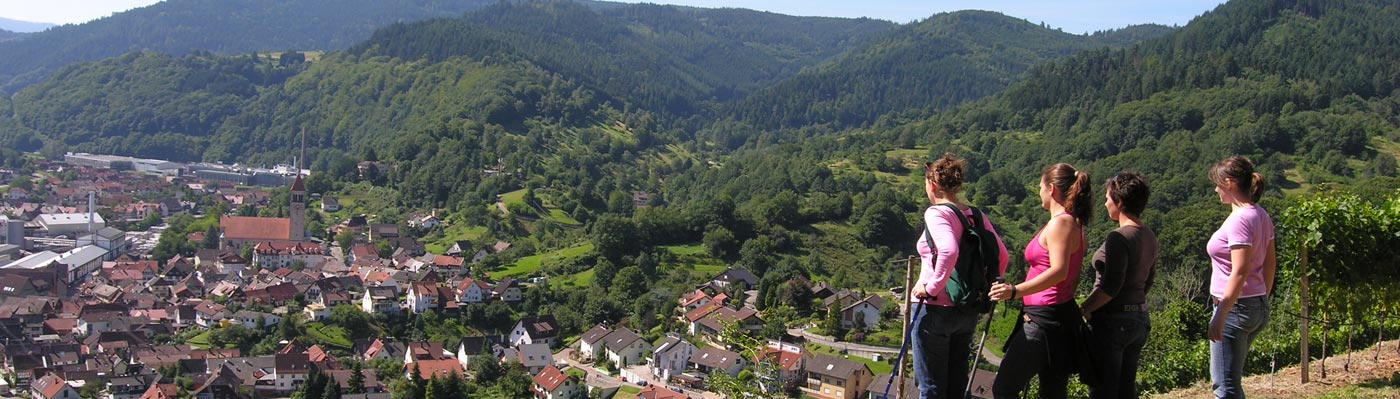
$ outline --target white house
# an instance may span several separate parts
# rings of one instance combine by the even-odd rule
[[[880,313],[883,302],[880,298],[874,295],[870,295],[863,299],[842,308],[841,311],[841,321],[843,328],[852,328],[861,327],[866,330],[871,330],[878,329],[880,321]]]
[[[31,384],[31,397],[37,399],[78,399],[79,397],[77,390],[73,389],[68,383],[57,375],[51,373],[35,380]]]
[[[618,328],[603,338],[606,357],[620,368],[645,361],[646,355],[651,351],[651,344],[627,328]]]
[[[215,302],[206,300],[201,302],[195,306],[196,318],[196,324],[202,327],[208,327],[216,325],[225,320],[229,317],[226,307]]]
[[[249,310],[240,310],[232,315],[232,321],[243,326],[244,328],[249,329],[268,327],[276,325],[281,322],[281,316],[275,314],[251,311]],[[260,319],[262,320],[262,325],[257,324]]]
[[[406,305],[411,312],[418,314],[430,309],[434,310],[439,309],[442,304],[440,300],[441,295],[437,286],[431,283],[415,283],[410,286],[407,296]]]
[[[733,377],[737,375],[747,362],[740,354],[730,351],[709,346],[707,346],[694,352],[687,362],[693,368],[705,374],[723,373]]]
[[[672,375],[678,375],[686,370],[689,359],[698,348],[689,342],[683,339],[677,334],[671,333],[653,349],[649,363],[653,376],[667,382]]]
[[[523,301],[523,292],[517,280],[513,279],[506,279],[497,284],[492,291],[492,297],[495,299],[513,303]]]
[[[373,286],[367,288],[361,299],[361,310],[367,313],[374,314],[382,314],[395,315],[400,312],[400,306],[397,300],[397,289],[391,286]]]
[[[274,387],[274,391],[289,393],[298,389],[307,378],[312,365],[307,354],[303,353],[296,353],[294,354],[276,354],[274,360],[274,379],[275,383]]]
[[[537,398],[545,399],[565,399],[573,397],[576,390],[580,388],[580,385],[574,377],[564,373],[552,364],[533,377],[533,384],[532,388]]]
[[[584,333],[579,340],[579,347],[578,352],[584,359],[589,360],[598,358],[601,354],[604,344],[604,338],[613,331],[604,325],[600,324]]]
[[[480,303],[489,298],[492,292],[492,287],[484,282],[471,278],[464,278],[458,285],[456,292],[456,301],[463,303]]]
[[[523,317],[511,331],[509,339],[512,347],[517,347],[521,345],[541,343],[552,345],[558,338],[559,332],[558,323],[552,315]]]

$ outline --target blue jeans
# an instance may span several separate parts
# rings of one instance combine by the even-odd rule
[[[1256,337],[1268,322],[1270,307],[1266,296],[1240,298],[1226,316],[1222,341],[1210,341],[1210,370],[1214,395],[1218,398],[1227,398],[1244,399],[1245,395],[1241,385],[1244,367],[1247,359],[1249,348]]]
[[[920,399],[950,398],[961,399],[968,382],[969,367],[973,335],[979,315],[974,311],[955,307],[913,304],[915,315],[911,323],[914,329],[912,336],[912,352],[915,381],[920,392]],[[923,311],[917,310],[922,305]]]
[[[1094,366],[1097,371],[1098,383],[1089,387],[1090,399],[1110,398],[1133,399],[1139,398],[1136,386],[1136,374],[1139,367],[1141,354],[1150,333],[1150,319],[1147,312],[1120,311],[1112,312],[1095,312],[1090,321],[1093,341],[1097,345],[1092,347]]]

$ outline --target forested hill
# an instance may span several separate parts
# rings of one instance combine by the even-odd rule
[[[1040,169],[1054,162],[1069,162],[1088,169],[1098,181],[1123,169],[1144,172],[1154,185],[1149,223],[1161,227],[1165,267],[1201,271],[1205,254],[1196,247],[1209,236],[1211,216],[1221,211],[1204,171],[1214,161],[1233,154],[1251,156],[1269,180],[1271,196],[1308,189],[1320,183],[1339,182],[1373,193],[1397,188],[1395,160],[1400,154],[1400,35],[1400,6],[1391,1],[1347,1],[1235,0],[1201,16],[1173,34],[1122,49],[1092,50],[1034,68],[1026,80],[998,94],[918,122],[872,128],[849,137],[941,152],[947,148],[976,159],[978,181],[971,186],[974,201],[1003,213],[1003,218],[1024,223],[1019,230],[1029,231],[1039,216],[1029,184]]]
[[[592,112],[595,99],[626,115],[637,109],[661,114],[631,126],[644,138],[660,136],[667,144],[689,140],[678,124],[701,125],[705,120],[685,120],[718,99],[789,75],[894,26],[883,21],[796,17],[742,10],[712,10],[644,5],[603,7],[598,11],[568,2],[501,3],[460,18],[391,25],[346,52],[332,52],[308,64],[300,53],[274,59],[267,53],[221,56],[202,51],[175,57],[152,52],[130,54],[97,62],[71,65],[15,95],[12,117],[25,128],[7,130],[3,140],[13,148],[36,150],[41,138],[80,150],[182,160],[282,162],[292,154],[284,144],[305,125],[315,147],[360,153],[369,148],[382,148],[408,133],[436,129],[438,124],[464,120],[495,126],[518,135],[544,135],[539,125],[524,122],[548,114],[548,125],[610,124],[614,121]],[[457,83],[467,87],[503,89],[448,91]]]
[[[500,3],[456,20],[437,20],[386,28],[350,51],[359,54],[385,54],[402,58],[439,60],[458,55],[480,56],[487,52],[503,52],[503,44],[515,54],[645,109],[679,115],[693,114],[707,102],[726,101],[789,76],[896,26],[892,23],[876,20],[797,17],[746,10],[692,8],[643,4],[602,8],[598,13],[580,3],[563,2]]]
[[[0,29],[0,42],[15,40],[23,38],[31,34],[26,33],[22,33],[16,32]]]
[[[762,129],[828,124],[839,126],[860,126],[886,114],[908,111],[927,113],[995,93],[1020,80],[1030,67],[1085,49],[1104,46],[1120,46],[1171,32],[1171,28],[1158,25],[1145,25],[1087,35],[1073,35],[998,13],[983,11],[960,11],[935,15],[922,21],[902,26],[868,46],[858,48],[832,62],[804,72],[754,94],[732,107],[737,118]]]
[[[365,39],[377,28],[399,21],[411,21],[437,17],[454,17],[496,2],[491,0],[167,0],[150,6],[135,9],[81,24],[60,26],[36,33],[22,41],[0,42],[0,91],[11,92],[39,80],[57,68],[79,61],[93,61],[133,51],[149,50],[179,55],[200,49],[221,54],[237,54],[255,51],[306,50],[336,50],[346,48]]]

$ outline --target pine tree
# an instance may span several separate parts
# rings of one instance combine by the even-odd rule
[[[341,395],[340,387],[337,381],[333,378],[327,378],[323,380],[324,383],[322,399],[340,399]]]
[[[313,367],[309,372],[307,378],[303,383],[303,393],[302,397],[306,399],[320,399],[324,393],[325,383],[325,378],[320,372],[318,368]]]
[[[353,371],[348,382],[348,393],[355,394],[360,394],[365,393],[365,377],[360,363],[356,362],[353,366]]]
[[[429,381],[427,382],[423,397],[425,399],[442,399],[445,397],[444,392],[443,382],[435,373]]]

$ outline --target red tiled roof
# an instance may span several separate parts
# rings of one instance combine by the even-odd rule
[[[43,377],[35,381],[32,385],[39,390],[43,397],[53,399],[61,392],[63,388],[67,386],[66,381],[55,374],[48,374]]]
[[[686,313],[685,316],[686,320],[690,322],[695,322],[703,318],[723,306],[717,301],[712,301],[701,306]]]
[[[446,377],[453,373],[460,375],[466,375],[459,360],[449,358],[442,360],[419,360],[408,364],[408,367],[417,367],[424,378],[430,378],[433,376]]]
[[[533,377],[534,382],[549,392],[552,392],[559,388],[562,384],[572,377],[565,374],[555,366],[549,365],[538,374]]]
[[[275,241],[290,241],[290,218],[242,217],[225,216],[220,219],[220,226],[226,239],[262,240]]]

